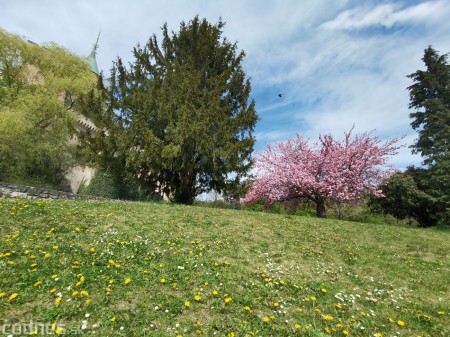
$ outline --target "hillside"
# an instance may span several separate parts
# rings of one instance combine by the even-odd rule
[[[414,229],[293,216],[149,203],[69,201],[37,201],[0,199],[0,316],[6,336],[14,328],[29,326],[39,335],[44,335],[47,328],[61,334],[78,333],[105,336],[422,336],[450,336],[450,232],[436,229]]]

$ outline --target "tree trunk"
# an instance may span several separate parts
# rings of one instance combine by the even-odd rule
[[[195,197],[195,173],[180,173],[179,185],[176,188],[174,195],[174,200],[176,203],[180,203],[189,205],[193,204]]]
[[[321,199],[315,201],[316,205],[316,216],[320,218],[326,218],[325,200]]]

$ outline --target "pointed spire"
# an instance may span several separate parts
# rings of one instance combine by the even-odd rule
[[[86,58],[91,69],[94,73],[98,75],[100,74],[99,72],[97,63],[96,58],[96,53],[98,48],[98,44],[101,32],[101,30],[99,33],[96,41],[91,52],[87,58]]]

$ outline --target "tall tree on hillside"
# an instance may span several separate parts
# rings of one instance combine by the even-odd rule
[[[165,24],[162,29],[163,38],[160,46],[154,34],[144,47],[137,45],[133,50],[134,61],[127,66],[120,57],[115,61],[111,70],[110,87],[100,86],[100,96],[92,93],[84,98],[84,110],[104,127],[104,131],[86,138],[86,142],[97,156],[99,163],[120,179],[127,177],[138,180],[142,186],[159,189],[172,197],[176,202],[190,204],[199,193],[210,190],[221,191],[241,180],[250,168],[254,140],[252,134],[257,118],[253,100],[249,102],[250,84],[242,68],[243,51],[238,52],[237,45],[222,37],[223,21],[213,25],[196,17],[188,23],[182,22],[178,33],[170,32]]]
[[[425,51],[422,59],[426,67],[426,71],[418,70],[414,73],[407,76],[414,81],[414,84],[408,87],[410,94],[410,100],[409,109],[417,109],[409,115],[414,120],[410,123],[413,129],[418,130],[419,137],[412,146],[414,153],[420,153],[424,159],[424,164],[432,166],[438,165],[443,161],[448,161],[450,154],[450,66],[447,60],[447,55],[440,55],[430,46]]]
[[[311,145],[299,135],[294,139],[290,139],[284,143],[278,143],[274,146],[268,146],[264,153],[256,159],[257,177],[244,201],[251,204],[264,199],[267,205],[277,202],[301,198],[306,198],[316,203],[316,213],[318,217],[326,217],[326,201],[331,200],[341,202],[355,201],[362,200],[367,193],[380,194],[378,187],[381,182],[391,171],[383,169],[389,155],[393,155],[397,149],[395,145],[398,139],[393,139],[381,144],[380,140],[375,137],[370,137],[370,133],[363,133],[352,137],[350,130],[342,141],[334,139],[331,135],[320,136],[319,141]]]
[[[418,130],[418,138],[412,147],[414,153],[420,153],[424,159],[424,164],[428,166],[426,192],[437,199],[442,214],[448,214],[442,216],[450,221],[450,66],[447,59],[448,55],[440,55],[430,45],[425,51],[422,59],[426,66],[426,70],[419,70],[407,76],[415,82],[408,89],[410,93],[409,109],[416,109],[409,115],[413,120],[411,124],[414,130]]]

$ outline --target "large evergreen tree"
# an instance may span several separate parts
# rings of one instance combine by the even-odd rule
[[[427,174],[426,192],[436,198],[442,219],[450,220],[450,66],[447,60],[447,55],[440,55],[430,46],[425,50],[423,59],[427,70],[419,70],[407,76],[415,82],[408,89],[410,93],[410,109],[416,109],[409,115],[413,120],[411,124],[414,129],[418,130],[418,138],[413,146],[413,152],[421,154],[428,169]]]
[[[413,120],[411,124],[414,130],[418,130],[419,136],[414,145],[412,146],[415,153],[420,153],[424,159],[424,164],[433,166],[444,161],[448,162],[450,153],[450,66],[447,60],[447,55],[440,55],[430,46],[425,51],[422,59],[426,66],[426,70],[418,70],[414,73],[407,76],[414,81],[414,84],[408,87],[410,94],[410,100],[409,109],[417,109],[409,115]]]
[[[249,102],[250,84],[242,68],[244,53],[222,36],[224,22],[220,21],[214,25],[196,17],[188,23],[182,22],[178,33],[170,32],[165,24],[162,29],[163,38],[160,46],[154,34],[144,46],[137,45],[133,50],[133,61],[126,66],[120,57],[114,62],[108,87],[100,85],[100,96],[93,93],[84,99],[84,111],[104,129],[85,139],[102,165],[118,179],[128,178],[138,180],[142,187],[160,189],[177,202],[190,204],[199,193],[210,190],[221,191],[240,182],[250,168],[254,139],[252,134],[257,118],[253,100]]]

